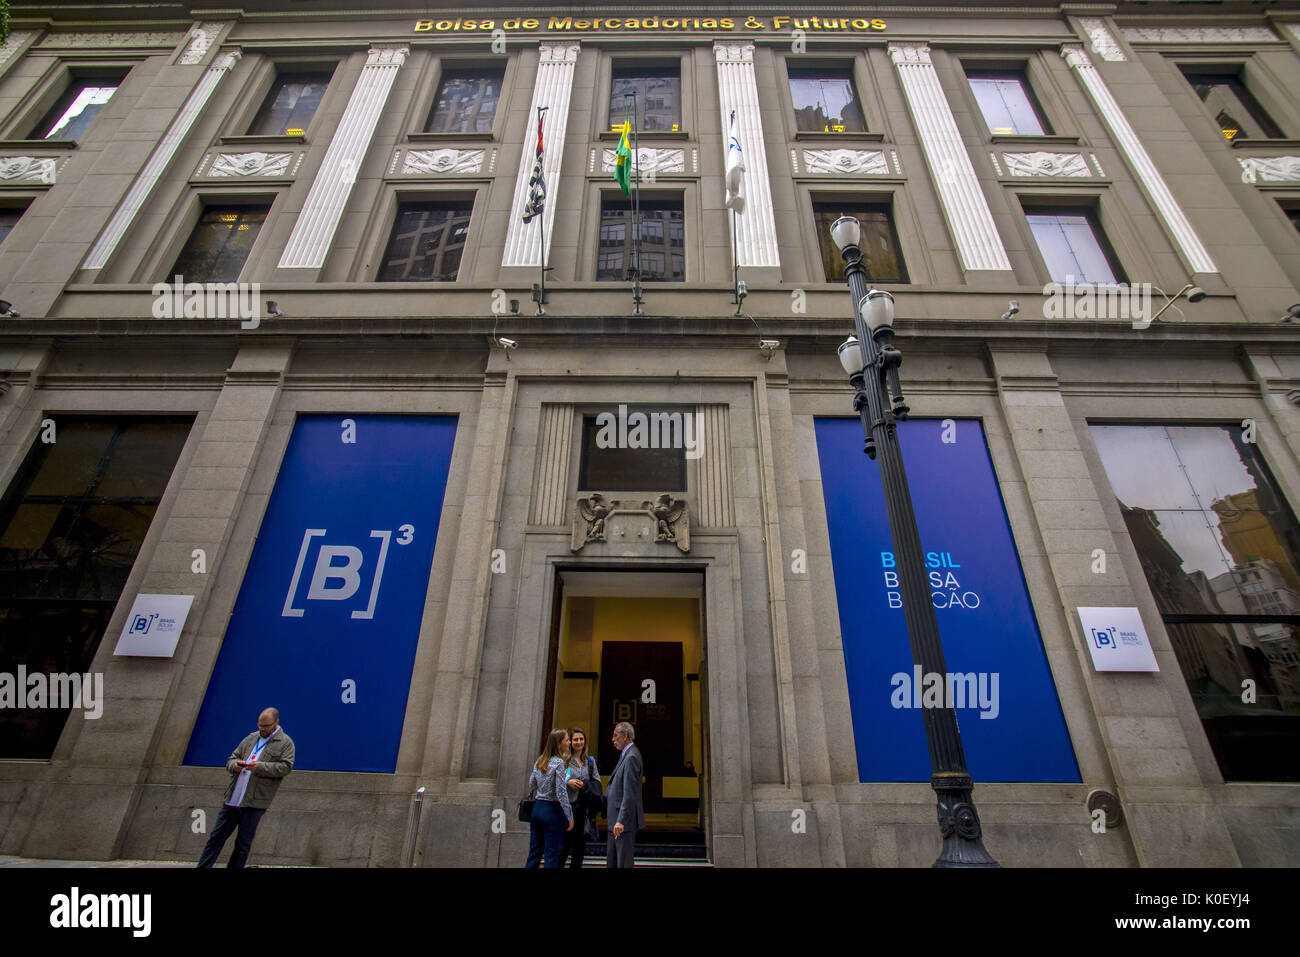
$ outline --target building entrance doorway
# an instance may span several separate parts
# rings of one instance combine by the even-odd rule
[[[623,720],[633,724],[644,767],[643,797],[647,826],[638,838],[638,858],[705,858],[706,759],[702,577],[699,573],[561,571],[559,611],[552,643],[551,679],[543,727],[583,728],[605,785],[619,757],[611,741],[614,726]]]

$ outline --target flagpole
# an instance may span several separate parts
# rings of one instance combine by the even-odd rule
[[[632,98],[633,128],[632,167],[634,225],[634,315],[642,315],[642,279],[640,257],[640,217],[639,194],[639,121],[637,111],[637,96],[635,89],[628,95]]]
[[[541,280],[536,315],[545,315],[544,304],[546,300],[545,280],[547,271],[546,262],[547,249],[546,244],[545,217],[545,208],[551,204],[544,197],[542,208],[539,217]],[[537,107],[537,119],[540,139],[541,133],[542,113],[550,107]],[[544,182],[544,157],[543,155],[542,168],[543,184]]]
[[[733,204],[732,211],[733,268],[733,300],[737,307],[736,315],[741,315],[741,301],[739,295],[739,287],[738,272],[739,268],[737,248],[737,210]],[[733,109],[730,115],[730,124],[728,130],[728,155],[730,151],[730,141],[737,111]],[[728,157],[724,157],[724,177],[726,174]]]

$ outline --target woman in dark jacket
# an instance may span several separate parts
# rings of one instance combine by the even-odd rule
[[[567,785],[574,813],[574,825],[567,835],[566,844],[560,858],[560,867],[564,867],[566,859],[572,854],[572,868],[581,868],[584,860],[586,840],[595,838],[595,817],[602,807],[602,786],[595,759],[587,753],[585,732],[578,727],[570,730],[570,750]]]
[[[574,824],[568,789],[565,784],[566,774],[565,758],[569,752],[569,736],[566,730],[560,727],[549,734],[545,747],[532,768],[530,777],[529,792],[535,799],[530,821],[531,835],[530,849],[525,867],[535,869],[544,858],[546,868],[558,868],[567,830],[571,830]]]

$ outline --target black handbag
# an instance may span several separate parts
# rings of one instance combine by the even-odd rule
[[[527,797],[521,799],[518,804],[518,821],[525,823],[530,823],[533,809],[536,802],[532,795],[536,792],[530,776],[530,782],[529,793]]]

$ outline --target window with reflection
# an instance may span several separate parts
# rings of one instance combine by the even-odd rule
[[[1300,781],[1300,528],[1253,442],[1244,442],[1240,426],[1092,425],[1091,432],[1188,687],[1225,780]],[[1241,695],[1248,679],[1256,689],[1256,701],[1244,704]]]
[[[843,257],[830,236],[831,225],[843,214],[857,218],[861,228],[860,246],[869,280],[884,282],[908,282],[907,275],[892,215],[890,204],[836,203],[821,203],[813,205],[816,232],[820,246],[826,281],[845,281]]]
[[[626,95],[636,93],[636,129],[647,132],[677,132],[682,128],[680,63],[668,65],[647,67],[643,66],[615,64],[612,70],[609,115],[610,130],[622,126],[626,119],[631,120],[632,101]]]
[[[484,133],[491,132],[502,88],[504,72],[504,66],[495,68],[460,69],[444,73],[440,81],[433,107],[425,127],[425,132],[452,133]]]
[[[1237,74],[1225,73],[1201,73],[1184,70],[1184,75],[1214,117],[1223,135],[1227,140],[1269,138],[1282,138],[1283,134]]]
[[[1012,71],[967,70],[968,81],[991,134],[998,135],[1046,135],[1052,132],[1042,113],[1023,72]]]
[[[853,82],[851,68],[792,68],[788,70],[791,95],[794,107],[798,131],[832,133],[866,132],[866,125]]]
[[[1123,273],[1091,209],[1076,207],[1057,209],[1033,207],[1026,209],[1026,218],[1052,281],[1063,284],[1113,284],[1123,281]]]
[[[184,282],[236,282],[269,211],[270,206],[246,206],[206,207],[172,268],[168,276],[180,275]]]
[[[400,203],[377,281],[432,281],[451,282],[456,280],[467,239],[473,204],[472,199]]]
[[[18,223],[24,213],[24,209],[12,208],[0,208],[0,243],[3,243],[4,240]]]
[[[279,72],[248,132],[249,135],[285,136],[302,136],[310,124],[333,75],[333,70]]]
[[[641,199],[640,204],[640,260],[641,278],[646,281],[685,281],[684,218],[682,200],[678,199]],[[597,270],[597,280],[628,280],[637,263],[636,245],[637,229],[631,200],[620,196],[616,198],[602,201]]]
[[[686,490],[686,457],[688,451],[697,452],[701,439],[694,407],[660,407],[616,405],[606,410],[584,416],[579,488],[585,491],[634,491],[679,492]]]
[[[28,139],[79,140],[112,97],[125,77],[124,71],[92,77],[74,77],[68,88],[36,125]]]
[[[84,674],[88,671],[188,435],[192,418],[77,418],[54,416],[54,442],[35,441],[0,506],[0,673],[15,674],[19,664],[29,673]],[[66,708],[0,708],[0,758],[50,758],[70,710]]]

